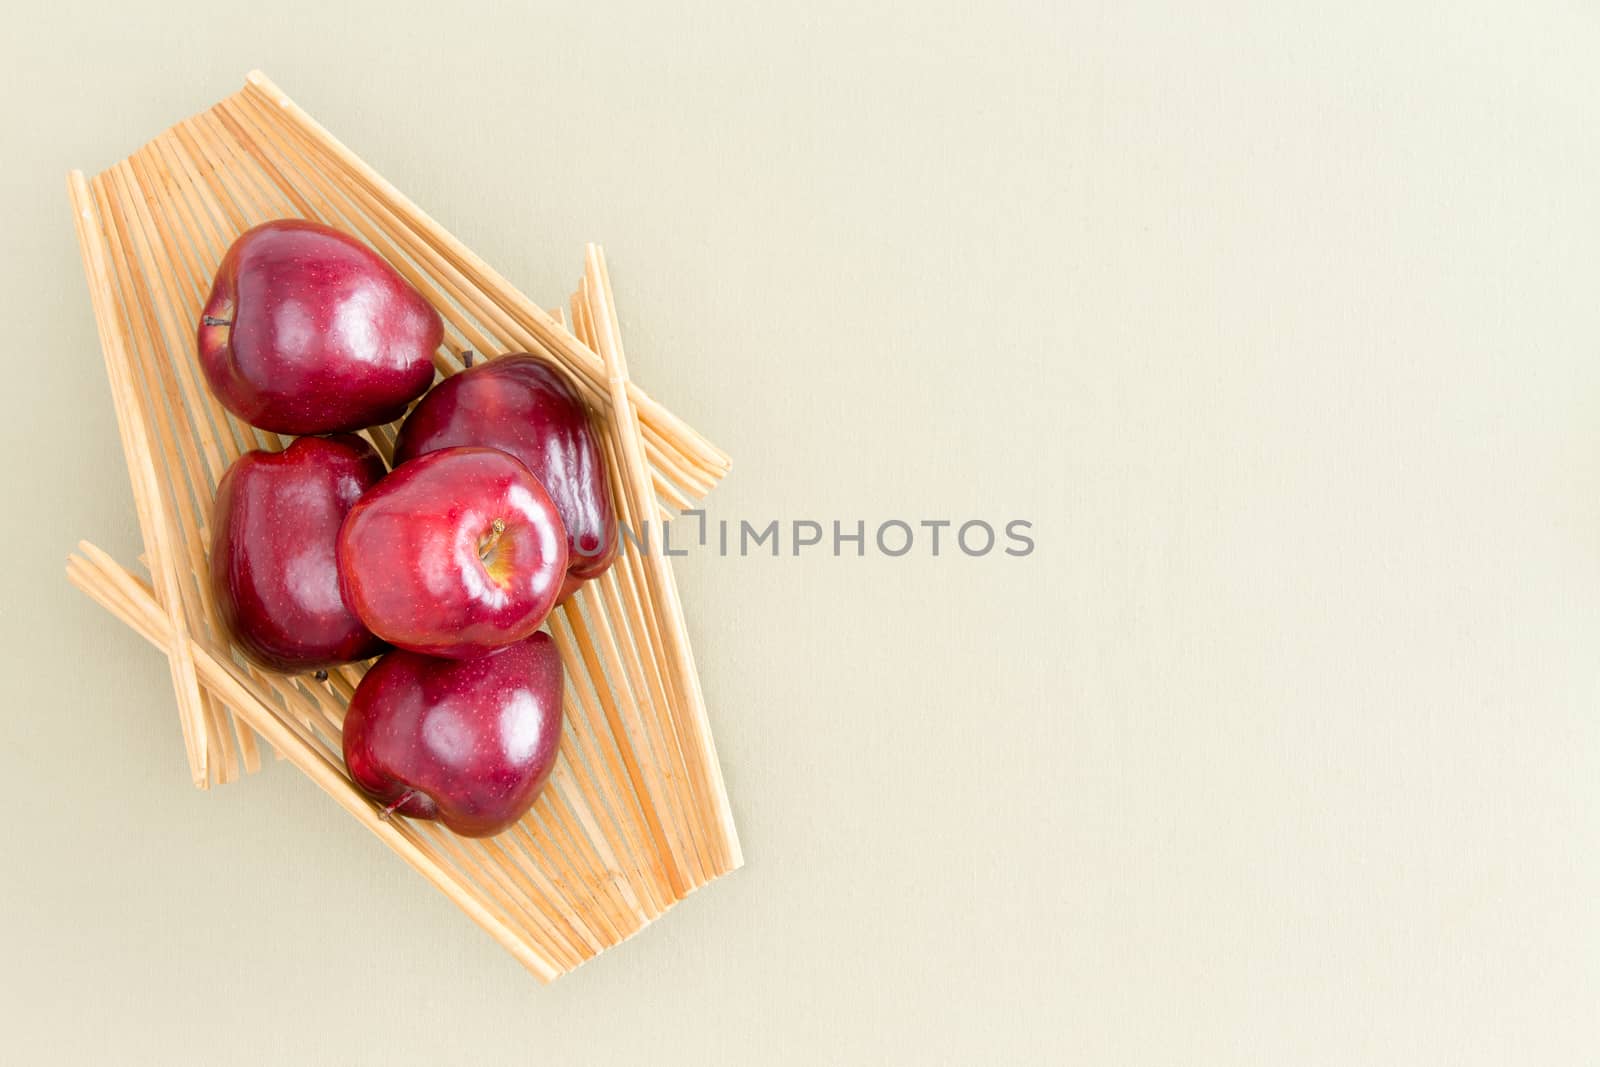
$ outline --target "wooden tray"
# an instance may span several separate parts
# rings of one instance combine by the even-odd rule
[[[553,315],[535,305],[323,129],[258,71],[241,91],[176,126],[93,179],[70,173],[69,190],[152,581],[145,582],[86,541],[67,562],[70,580],[168,655],[192,778],[202,790],[258,769],[258,738],[302,771],[453,901],[541,980],[549,981],[633,934],[692,890],[742,863],[669,560],[625,537],[617,564],[553,614],[548,625],[566,664],[566,722],[558,765],[533,811],[512,830],[489,840],[460,839],[434,823],[386,817],[348,781],[341,757],[340,723],[363,666],[338,669],[326,682],[260,670],[238,656],[219,626],[206,575],[207,524],[216,482],[241,451],[283,443],[229,416],[204,387],[195,352],[195,323],[220,257],[236,235],[261,221],[290,215],[318,219],[365,239],[430,300],[446,321],[446,338],[434,361],[443,375],[459,371],[467,348],[483,356],[520,349],[545,354],[569,371],[602,427],[621,519],[636,531],[707,493],[730,467],[727,457],[629,380],[604,257],[591,245],[569,306]],[[387,458],[396,426],[367,431]]]

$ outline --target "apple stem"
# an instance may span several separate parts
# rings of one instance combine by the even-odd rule
[[[470,349],[464,349],[461,354],[461,358],[464,369],[472,367],[476,359],[475,352]]]
[[[416,791],[412,789],[408,789],[403,793],[401,797],[391,804],[382,809],[379,815],[379,818],[386,821],[390,819],[394,812],[408,801]]]
[[[492,522],[491,527],[492,533],[479,547],[480,561],[486,561],[506,528],[503,519],[497,517]]]
[[[232,326],[231,320],[208,315],[202,316],[202,324],[209,327],[224,326]]]

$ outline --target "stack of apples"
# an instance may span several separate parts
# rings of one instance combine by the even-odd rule
[[[210,387],[227,410],[257,427],[297,438],[282,452],[252,451],[238,458],[219,484],[212,517],[211,576],[220,616],[245,656],[275,671],[321,673],[332,665],[379,657],[354,692],[343,726],[343,754],[352,780],[388,813],[437,820],[463,836],[489,836],[514,824],[531,806],[555,764],[562,724],[563,671],[553,641],[540,629],[552,609],[609,566],[617,554],[617,531],[604,453],[581,398],[559,369],[538,356],[506,353],[435,383],[433,355],[444,337],[441,316],[374,250],[336,229],[287,218],[242,234],[223,258],[197,329],[198,356]],[[358,430],[402,418],[391,470]]]

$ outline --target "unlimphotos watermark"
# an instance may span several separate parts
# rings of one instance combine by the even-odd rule
[[[997,553],[1012,557],[1029,557],[1036,549],[1032,521],[1018,518],[995,523],[982,519],[890,519],[873,522],[866,520],[769,519],[763,522],[746,519],[710,519],[704,509],[684,509],[672,520],[620,526],[622,539],[644,555],[655,551],[666,557],[683,557],[697,551],[712,551],[720,556],[785,555],[797,557],[803,554],[862,557],[872,553],[895,558],[916,554],[982,557]],[[691,529],[680,529],[678,523],[693,519]]]

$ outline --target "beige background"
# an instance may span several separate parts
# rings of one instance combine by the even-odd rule
[[[546,6],[170,3],[164,16],[40,2],[7,17],[0,114],[4,216],[0,300],[12,383],[0,435],[5,546],[0,774],[10,816],[0,874],[0,1044],[15,1063],[1592,1063],[1600,985],[1600,351],[1599,21],[1590,5],[1315,5],[903,4]],[[99,170],[169,123],[232,91],[258,67],[530,294],[559,300],[590,238],[607,243],[636,376],[737,457],[714,514],[731,518],[1030,518],[1038,529],[1032,558],[689,559],[678,570],[749,863],[628,944],[546,990],[286,765],[207,796],[189,788],[164,664],[64,582],[61,561],[80,535],[133,558],[136,529],[62,184],[68,166]]]

